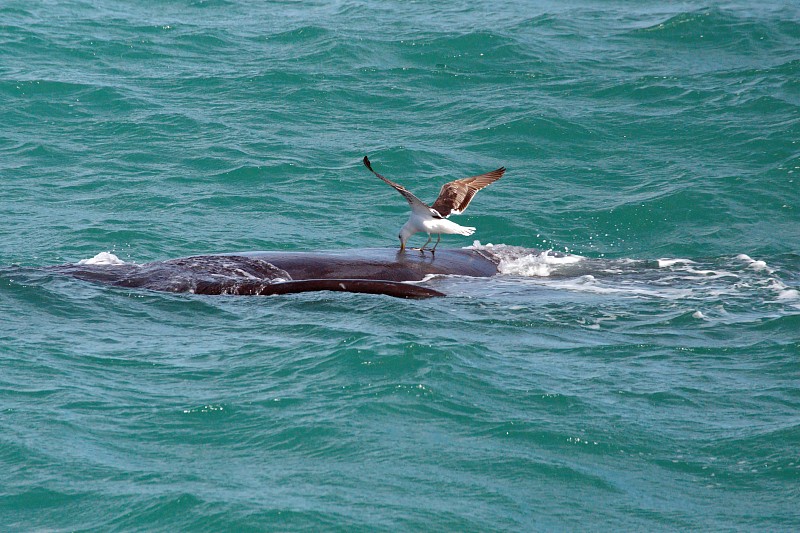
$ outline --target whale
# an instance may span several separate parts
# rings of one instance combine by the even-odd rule
[[[454,276],[491,277],[498,273],[499,260],[488,251],[475,249],[439,249],[435,253],[384,248],[306,252],[294,251],[258,251],[192,256],[140,264],[126,262],[119,264],[67,264],[48,267],[47,271],[87,281],[122,287],[177,293],[190,293],[208,295],[277,295],[319,291],[332,291],[373,294],[415,299],[446,296],[445,294],[424,284],[431,276]]]

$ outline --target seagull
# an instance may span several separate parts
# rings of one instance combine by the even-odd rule
[[[461,214],[465,210],[476,193],[480,190],[501,178],[506,169],[502,167],[490,172],[481,175],[454,180],[443,185],[438,197],[432,206],[427,205],[404,187],[390,180],[373,170],[368,157],[364,156],[363,163],[370,171],[405,197],[411,208],[411,214],[408,220],[402,227],[398,236],[400,241],[400,251],[404,251],[407,240],[414,234],[418,232],[428,233],[429,239],[419,250],[423,252],[432,239],[432,234],[438,234],[437,242],[430,251],[433,253],[441,240],[441,234],[458,234],[468,236],[473,234],[476,228],[472,227],[464,227],[447,219],[452,214]]]

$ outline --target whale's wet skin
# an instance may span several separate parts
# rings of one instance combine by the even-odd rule
[[[496,275],[499,259],[485,251],[473,249],[439,250],[434,254],[415,251],[398,252],[394,249],[368,249],[331,252],[252,252],[218,255],[204,255],[153,262],[140,265],[118,261],[83,261],[78,264],[49,267],[48,271],[64,274],[80,279],[118,286],[172,292],[187,292],[199,294],[262,295],[284,294],[323,290],[378,294],[409,298],[444,296],[441,291],[407,282],[419,282],[430,276],[447,275],[486,277]]]

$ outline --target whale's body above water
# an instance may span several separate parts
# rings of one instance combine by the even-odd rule
[[[127,263],[110,265],[94,264],[58,265],[47,270],[85,280],[118,286],[172,292],[187,292],[201,294],[267,295],[326,290],[378,294],[409,298],[421,298],[445,295],[440,292],[424,286],[407,282],[419,282],[432,275],[453,275],[487,277],[497,274],[498,259],[485,251],[473,249],[439,249],[435,254],[409,250],[401,252],[395,249],[360,249],[353,250],[322,252],[251,252],[195,256],[141,264]]]

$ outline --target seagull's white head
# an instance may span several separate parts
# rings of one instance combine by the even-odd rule
[[[401,244],[401,251],[405,250],[405,245],[407,241],[416,231],[412,227],[409,221],[402,227],[398,236]]]

